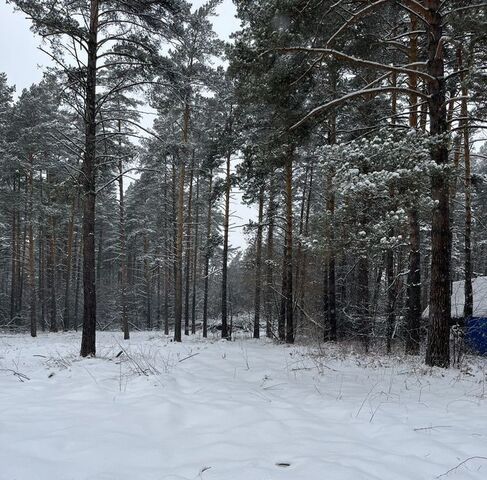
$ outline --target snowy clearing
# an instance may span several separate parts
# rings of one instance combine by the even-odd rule
[[[358,480],[487,479],[487,419],[486,360],[476,359],[467,370],[427,370],[417,361],[343,353],[336,347],[323,346],[324,355],[310,356],[310,348],[275,345],[264,341],[206,341],[191,339],[177,345],[158,333],[136,333],[123,347],[119,332],[98,335],[98,359],[79,359],[79,333],[41,335],[35,340],[23,335],[0,335],[0,480],[201,480]]]

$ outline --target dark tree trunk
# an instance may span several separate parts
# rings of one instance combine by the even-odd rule
[[[41,208],[41,212],[39,216],[39,224],[40,222],[38,245],[39,243],[39,276],[38,281],[39,289],[40,319],[40,326],[42,331],[44,332],[46,328],[46,310],[45,306],[46,288],[46,267],[45,244],[44,218],[43,213],[44,204],[43,201],[43,177],[42,170],[40,170],[39,175],[40,202]]]
[[[96,96],[98,33],[99,11],[99,0],[90,0],[90,22],[89,29],[86,80],[85,117],[85,152],[82,166],[83,176],[83,217],[82,228],[83,250],[83,327],[81,347],[81,357],[94,356],[96,352],[96,295],[95,272],[95,211],[96,189]]]
[[[125,211],[124,182],[123,184],[123,164],[121,146],[121,138],[119,141],[120,157],[118,161],[118,169],[119,177],[118,181],[119,191],[119,233],[120,255],[120,290],[121,312],[121,324],[124,336],[124,340],[128,340],[130,337],[127,307],[127,263],[126,240]],[[121,134],[121,122],[118,120],[118,133]]]
[[[268,202],[267,217],[268,230],[267,231],[267,240],[265,274],[264,304],[264,308],[266,320],[266,337],[270,338],[273,336],[274,308],[273,276],[274,246],[274,219],[275,215],[274,186],[274,180],[271,176]]]
[[[29,252],[29,282],[30,314],[30,332],[32,337],[37,337],[36,291],[35,284],[36,286],[35,277],[35,250],[33,228],[34,219],[33,206],[33,157],[30,155],[30,166],[28,176],[28,213],[29,219],[28,230]]]
[[[213,207],[212,197],[213,193],[212,189],[213,179],[213,172],[211,168],[209,174],[208,197],[208,206],[206,230],[206,240],[207,242],[205,254],[204,275],[204,287],[203,308],[202,319],[203,337],[207,338],[208,314],[208,301],[209,279],[209,265],[212,247],[211,242],[212,205]]]
[[[255,286],[254,309],[254,319],[253,338],[260,338],[260,321],[262,278],[262,245],[263,215],[264,193],[264,188],[261,186],[259,193],[258,216],[258,220],[256,240],[256,257]]]
[[[394,274],[394,254],[392,248],[388,248],[386,252],[386,267],[387,289],[387,298],[386,321],[387,325],[386,330],[386,349],[388,354],[391,353],[392,347],[392,338],[396,319],[395,316],[395,312],[396,294],[394,286],[395,281]],[[393,229],[390,233],[391,238],[394,234]]]
[[[464,247],[464,310],[463,314],[465,319],[472,317],[473,313],[473,294],[472,279],[473,275],[472,254],[472,243],[471,239],[472,233],[472,188],[471,169],[470,138],[468,120],[468,99],[469,91],[466,82],[465,73],[463,69],[462,49],[460,46],[457,51],[458,67],[462,84],[462,99],[461,112],[463,131],[464,175],[465,203]]]
[[[57,317],[56,281],[56,233],[55,235],[56,227],[56,223],[54,218],[51,214],[50,221],[49,251],[48,264],[48,277],[49,299],[49,322],[50,326],[49,328],[51,332],[58,332]]]
[[[305,215],[308,192],[308,177],[310,173],[310,165],[306,165],[302,191],[301,200],[299,220],[298,238],[297,243],[295,267],[294,280],[293,288],[295,293],[295,303],[298,308],[294,317],[295,331],[299,328],[300,321],[305,311],[303,282],[304,284],[305,262],[305,256],[302,239],[304,232]]]
[[[180,158],[178,185],[177,203],[176,234],[175,259],[175,324],[174,341],[181,342],[182,313],[183,303],[182,291],[183,285],[183,249],[184,227],[184,191],[186,171],[186,162],[185,158]],[[186,157],[189,131],[190,107],[186,102],[183,118],[183,129],[182,138],[184,145],[184,157]]]
[[[152,290],[150,268],[148,254],[149,256],[149,242],[148,235],[149,234],[145,233],[143,242],[144,260],[143,264],[144,272],[145,294],[145,306],[146,328],[151,331],[152,328]]]
[[[82,246],[82,242],[79,242],[79,229],[77,229],[75,243],[76,260],[75,263],[75,275],[74,279],[75,283],[74,311],[74,328],[76,332],[78,330],[79,318],[79,304],[80,290],[81,276]]]
[[[38,285],[39,294],[38,295],[39,299],[40,311],[40,317],[39,321],[41,329],[44,333],[46,326],[46,319],[45,298],[45,294],[46,276],[45,272],[46,268],[45,247],[45,237],[44,228],[42,225],[42,218],[41,220],[41,226],[39,230],[39,237],[38,241],[39,249],[39,264],[38,268],[39,272]]]
[[[189,300],[190,296],[190,279],[192,252],[192,227],[192,218],[193,188],[195,153],[193,149],[190,173],[187,213],[186,226],[186,253],[184,273],[185,281],[184,315],[184,334],[189,336],[190,324],[189,326],[190,316]]]
[[[407,309],[406,318],[407,322],[406,343],[406,354],[419,355],[420,343],[421,301],[422,292],[421,277],[420,229],[418,208],[416,199],[411,199],[411,204],[408,210],[409,242],[409,259],[407,283]],[[415,129],[418,129],[418,96],[412,93],[409,100],[410,105],[409,126]],[[418,35],[411,35],[408,57],[410,64],[415,64],[418,60]],[[418,87],[418,76],[412,73],[409,77],[409,88],[415,91]],[[411,13],[411,31],[417,31],[417,17]]]
[[[449,328],[451,313],[450,280],[451,270],[451,255],[449,238],[450,230],[449,199],[449,185],[447,173],[441,168],[432,174],[432,197],[435,203],[432,219],[431,244],[431,274],[429,328],[426,355],[426,363],[430,366],[448,367],[450,363],[449,336]],[[430,132],[431,136],[438,139],[438,143],[431,148],[431,158],[440,168],[448,164],[448,148],[445,139],[437,138],[447,133],[447,116],[445,100],[445,88],[442,16],[440,12],[441,0],[426,0],[425,5],[428,9],[427,21],[428,55],[427,72],[433,78],[428,81]]]
[[[197,283],[198,263],[199,241],[199,211],[200,207],[199,203],[200,187],[200,176],[198,171],[196,182],[196,197],[195,222],[195,226],[193,248],[193,260],[192,283],[192,300],[191,304],[192,308],[191,317],[191,333],[194,334],[196,333],[196,289]]]
[[[165,240],[164,245],[164,273],[165,271],[164,280],[164,334],[169,336],[169,285],[171,268],[170,267],[170,237],[168,217],[169,212],[168,193],[168,173],[167,156],[165,156],[164,173],[164,203],[166,210],[164,213],[164,236]]]
[[[228,259],[229,237],[229,227],[230,205],[231,175],[230,177],[230,165],[231,153],[228,151],[226,158],[226,174],[225,193],[224,216],[223,230],[224,236],[223,242],[222,267],[222,282],[221,291],[222,313],[222,338],[228,338],[228,325],[227,310],[228,306],[227,289],[228,281],[227,277],[228,273]]]
[[[409,265],[407,289],[408,300],[407,301],[407,322],[406,345],[406,353],[414,355],[419,354],[420,344],[421,299],[421,273],[420,232],[419,215],[417,207],[413,206],[408,212],[409,234]]]
[[[362,340],[366,352],[369,351],[372,329],[370,314],[370,302],[369,279],[369,262],[366,253],[362,253],[358,262],[358,273],[357,277],[358,287],[357,291],[358,295],[358,311],[362,325],[361,332]]]
[[[325,231],[327,239],[327,249],[325,261],[325,277],[324,282],[325,286],[326,296],[324,303],[327,328],[324,331],[324,341],[337,341],[337,335],[336,296],[336,258],[335,235],[335,194],[333,182],[334,174],[333,170],[327,173],[326,178],[326,211],[329,218],[327,227]],[[336,111],[330,113],[329,126],[328,145],[334,145],[337,143],[336,126]],[[333,83],[333,91],[336,92],[338,80],[338,72],[333,69],[331,79]]]
[[[70,293],[72,262],[73,243],[74,235],[74,227],[76,204],[76,197],[74,197],[73,200],[70,219],[68,226],[67,244],[66,263],[65,288],[64,300],[63,319],[63,327],[64,331],[70,330]]]
[[[285,237],[283,261],[283,276],[281,298],[281,304],[279,322],[279,338],[289,343],[294,343],[293,302],[293,238],[292,185],[293,151],[291,150],[288,154],[285,165],[285,216],[286,220],[285,229]]]
[[[17,212],[15,195],[16,193],[16,179],[14,173],[13,185],[13,189],[14,203],[12,209],[12,218],[11,241],[11,279],[10,302],[10,321],[12,321],[16,318],[17,310],[16,312],[17,298],[17,265],[18,261],[17,256],[17,244],[18,240],[17,235]]]

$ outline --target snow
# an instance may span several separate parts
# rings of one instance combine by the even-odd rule
[[[472,279],[473,301],[473,317],[487,317],[487,276],[482,276]],[[451,318],[463,318],[463,315],[465,299],[464,281],[456,281],[452,283],[451,310]],[[429,314],[429,307],[427,307],[423,314],[423,318],[427,318]]]
[[[177,345],[159,333],[136,333],[124,344],[118,331],[98,333],[98,358],[80,359],[78,355],[80,336],[76,333],[40,335],[36,340],[24,335],[0,335],[0,480],[360,480],[485,479],[487,474],[487,419],[486,360],[472,358],[469,368],[445,370],[426,369],[418,359],[363,355],[335,346],[312,347],[275,345],[264,340],[208,341],[194,338]]]

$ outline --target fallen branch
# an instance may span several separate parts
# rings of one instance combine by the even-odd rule
[[[179,360],[178,363],[180,363],[184,361],[197,355],[199,355],[199,352],[192,354]]]
[[[18,377],[21,382],[24,382],[24,380],[30,380],[30,378],[23,374],[12,369],[0,369],[0,371],[2,371],[11,372],[13,375]]]
[[[482,460],[486,460],[487,462],[487,457],[479,456],[473,456],[464,460],[457,465],[446,472],[434,478],[438,479],[442,477],[446,476],[450,473],[456,470],[463,465],[469,461],[477,459]]]
[[[412,429],[415,431],[419,431],[430,430],[438,428],[453,428],[450,426],[442,425],[438,425],[436,426],[424,427],[416,428]]]

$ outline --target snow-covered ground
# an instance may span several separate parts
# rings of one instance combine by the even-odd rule
[[[36,339],[21,335],[0,335],[0,480],[358,480],[487,479],[487,362],[477,359],[471,369],[427,370],[417,361],[347,353],[325,346],[321,355],[310,355],[310,348],[281,346],[263,341],[245,340],[235,342],[191,340],[176,345],[160,334],[133,333],[131,341],[123,344],[119,333],[99,333],[97,359],[78,358],[80,335],[60,333],[40,336]]]

